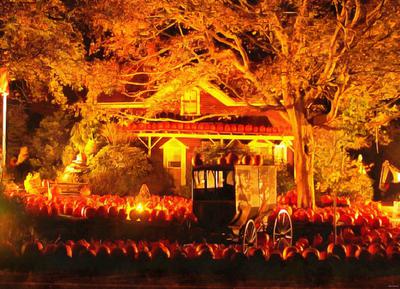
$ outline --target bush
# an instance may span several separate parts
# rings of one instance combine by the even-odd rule
[[[359,163],[355,160],[351,160],[349,157],[345,157],[343,164],[343,170],[331,171],[328,166],[323,169],[319,169],[315,175],[316,191],[316,199],[318,199],[321,194],[336,192],[338,196],[348,197],[351,201],[360,201],[371,200],[373,195],[373,186],[372,179],[366,174],[360,173]]]
[[[63,164],[62,162],[62,158],[65,146],[69,143],[70,131],[75,121],[72,115],[62,111],[58,111],[53,114],[44,118],[40,123],[39,127],[35,132],[32,139],[32,150],[31,164],[35,170],[39,172],[42,178],[49,179],[54,179],[57,175],[57,171],[61,169]]]
[[[90,158],[97,153],[97,147],[101,147],[107,143],[101,133],[103,125],[97,117],[93,115],[90,115],[83,118],[78,122],[76,122],[71,131],[71,135],[70,142],[72,147],[78,151],[86,154],[87,157]]]
[[[97,194],[116,194],[120,195],[137,194],[143,182],[143,179],[149,175],[152,168],[146,155],[142,150],[136,147],[133,147],[126,145],[106,145],[91,159],[89,166],[90,170],[88,178],[92,191]]]
[[[357,139],[357,136],[353,136],[348,130],[321,130],[317,132],[318,137],[315,138],[315,152],[314,175],[316,187],[316,199],[318,200],[320,194],[336,192],[338,196],[343,196],[347,197],[351,200],[371,200],[373,192],[373,186],[372,181],[367,174],[362,172],[364,165],[361,160],[356,160],[352,158],[348,151],[361,148],[365,145]],[[347,126],[353,129],[348,123]]]
[[[151,165],[152,169],[151,172],[148,176],[144,178],[142,182],[146,184],[148,187],[151,194],[164,194],[168,193],[173,185],[173,181],[172,177],[166,170],[163,166],[163,165],[162,161],[153,160],[151,161]]]
[[[218,143],[210,143],[206,145],[205,146],[195,150],[195,152],[203,156],[204,159],[212,162],[216,162],[220,157],[228,155],[230,153],[232,153],[238,156],[246,155],[250,155],[250,152],[248,146],[237,144],[233,146],[228,147],[222,144]]]
[[[293,174],[288,168],[286,165],[282,165],[277,167],[277,192],[278,194],[282,194],[294,189],[295,187],[295,183]]]

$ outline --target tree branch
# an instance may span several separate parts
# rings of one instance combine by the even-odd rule
[[[153,93],[159,90],[155,88],[153,89],[140,90],[139,92],[132,93],[122,92],[122,95],[124,95],[131,98],[139,100],[144,100],[144,98],[142,98],[142,95],[144,95],[148,93]]]
[[[248,70],[249,59],[241,44],[240,40],[237,36],[233,35],[228,36],[224,33],[219,31],[216,33],[211,31],[209,31],[209,35],[210,34],[218,41],[224,44],[237,51],[238,51],[241,56],[243,64],[239,66],[243,67],[239,70],[243,71]],[[224,35],[226,37],[232,39],[235,43],[235,45],[232,43],[219,36],[218,36],[218,32]]]
[[[400,112],[399,112],[392,115],[386,115],[383,117],[378,121],[372,121],[368,123],[368,126],[373,127],[380,127],[380,126],[388,124],[391,121],[400,118]]]
[[[296,55],[297,55],[300,50],[302,49],[304,42],[304,32],[302,31],[304,27],[304,22],[305,18],[308,13],[308,0],[303,0],[301,5],[299,9],[299,12],[296,18],[296,20],[294,26],[294,32],[293,36],[295,43],[296,41],[297,47],[296,52],[293,52],[295,56]]]

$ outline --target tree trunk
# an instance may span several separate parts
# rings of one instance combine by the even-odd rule
[[[313,208],[315,205],[314,180],[313,170],[314,160],[314,143],[312,125],[308,123],[305,114],[304,107],[297,107],[294,113],[295,117],[294,121],[292,121],[292,126],[294,137],[294,163],[295,169],[296,187],[298,195],[298,207],[307,208]]]
[[[308,121],[306,117],[307,110],[303,95],[295,93],[295,91],[300,91],[293,88],[290,83],[287,62],[282,62],[282,69],[281,77],[282,85],[282,93],[284,102],[287,107],[286,113],[287,112],[292,129],[294,140],[294,156],[295,176],[296,188],[298,195],[298,207],[307,208],[313,208],[315,205],[314,180],[314,173],[313,169],[314,161],[314,147],[313,130],[312,126]]]

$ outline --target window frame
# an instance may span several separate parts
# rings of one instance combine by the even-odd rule
[[[193,87],[184,92],[181,96],[180,107],[180,115],[183,116],[199,116],[200,114],[200,92],[199,88],[195,87]],[[192,105],[196,104],[196,110],[194,113],[190,112],[189,113],[185,110],[186,106]],[[190,99],[186,99],[189,95]],[[193,96],[195,96],[195,99],[192,99]]]

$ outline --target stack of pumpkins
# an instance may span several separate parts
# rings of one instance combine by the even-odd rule
[[[233,153],[228,153],[227,155],[219,157],[216,161],[217,162],[212,162],[210,163],[207,159],[206,161],[204,157],[202,154],[196,153],[192,159],[192,166],[196,167],[209,164],[215,164],[223,166],[238,165],[248,165],[259,166],[263,164],[262,156],[258,155],[245,155],[239,156]]]

